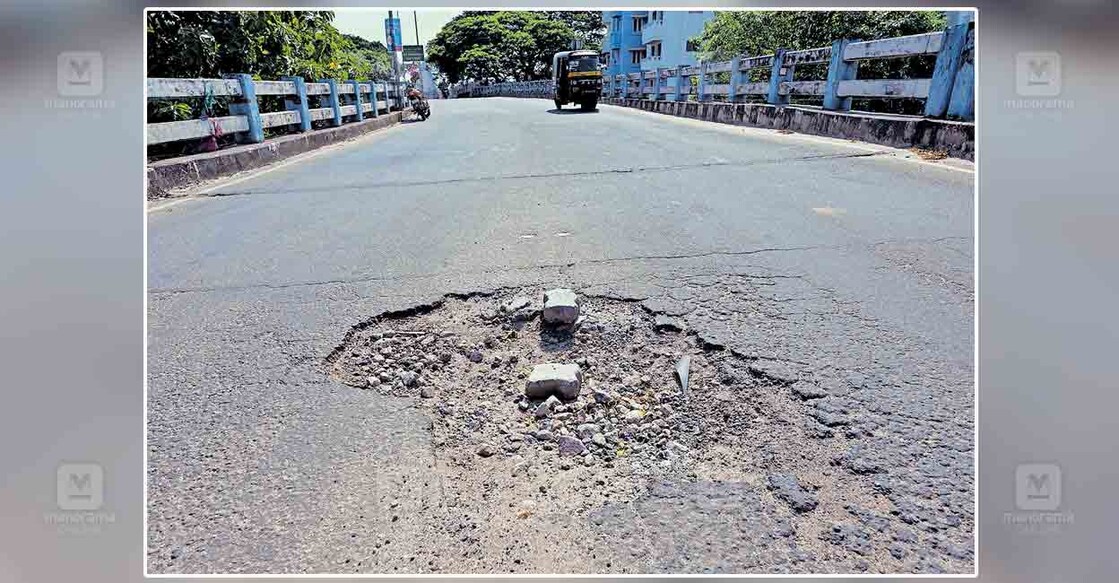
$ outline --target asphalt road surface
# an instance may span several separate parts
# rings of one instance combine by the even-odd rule
[[[211,195],[154,209],[148,215],[148,566],[151,573],[768,572],[972,572],[974,520],[973,266],[974,176],[968,171],[912,160],[876,147],[676,119],[607,105],[592,113],[553,110],[550,101],[493,98],[434,102],[431,120],[398,126],[214,190]],[[824,394],[786,401],[804,425],[754,418],[765,439],[728,443],[734,462],[681,479],[651,482],[641,495],[570,517],[538,512],[524,524],[549,536],[521,543],[514,532],[485,531],[485,513],[465,516],[447,496],[430,417],[414,401],[342,385],[326,372],[323,361],[355,325],[377,314],[435,302],[449,294],[474,294],[509,288],[565,286],[590,296],[638,302],[648,311],[678,317],[697,335],[756,363],[759,373],[786,385],[808,380]],[[793,508],[801,493],[819,500],[812,510]],[[483,471],[502,456],[462,461]],[[463,521],[478,533],[466,536],[445,525]]]

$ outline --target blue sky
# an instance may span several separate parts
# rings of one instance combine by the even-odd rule
[[[387,17],[388,9],[357,9],[335,8],[334,26],[343,33],[353,34],[374,41],[385,42],[384,21]],[[401,20],[403,44],[416,44],[414,12],[418,16],[420,44],[427,44],[444,24],[463,11],[456,9],[405,9],[396,14]]]

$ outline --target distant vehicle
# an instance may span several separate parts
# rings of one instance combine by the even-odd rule
[[[553,58],[553,71],[554,101],[557,109],[562,109],[562,105],[570,103],[578,103],[583,111],[590,111],[596,108],[602,89],[602,73],[599,63],[599,53],[588,50],[576,50],[556,53]]]

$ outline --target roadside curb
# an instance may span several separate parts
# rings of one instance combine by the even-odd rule
[[[148,201],[179,197],[189,187],[217,179],[260,168],[279,161],[351,139],[401,123],[404,112],[386,113],[378,117],[337,127],[278,137],[262,143],[238,146],[218,151],[163,160],[149,164],[146,170],[146,193]]]
[[[793,106],[778,107],[767,104],[679,102],[629,98],[603,98],[602,103],[663,114],[725,124],[766,128],[834,138],[847,139],[897,148],[924,148],[944,151],[950,157],[973,161],[975,128],[973,123],[891,115],[836,112]]]

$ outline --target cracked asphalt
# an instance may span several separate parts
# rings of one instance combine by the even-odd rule
[[[213,194],[153,210],[148,214],[148,566],[151,573],[759,572],[972,572],[974,565],[973,175],[862,146],[680,120],[603,105],[597,113],[553,113],[548,101],[493,98],[434,102],[430,120],[397,126],[330,152],[219,188]],[[757,420],[742,436],[711,435],[724,451],[690,479],[655,481],[633,500],[608,504],[583,516],[537,513],[537,536],[505,541],[441,535],[432,525],[458,517],[431,438],[432,419],[410,399],[356,389],[332,380],[323,363],[352,327],[378,314],[436,302],[450,294],[474,294],[509,288],[564,286],[592,296],[638,302],[649,312],[678,316],[702,342],[729,351],[784,391],[767,401],[777,418]],[[820,500],[814,510],[798,513],[765,486],[770,475],[794,476]],[[454,484],[460,495],[485,497],[486,482]],[[808,382],[821,392],[801,399],[788,389]],[[493,517],[461,516],[463,529]]]

